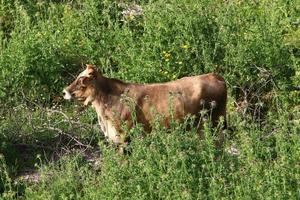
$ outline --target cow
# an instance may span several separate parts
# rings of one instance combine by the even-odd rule
[[[227,92],[225,80],[219,75],[212,73],[201,75],[181,78],[177,80],[164,83],[141,84],[135,83],[129,83],[113,78],[106,77],[96,69],[95,65],[87,64],[85,70],[79,74],[77,78],[68,86],[63,90],[64,100],[76,99],[82,101],[84,105],[92,105],[97,113],[99,125],[106,138],[119,146],[126,144],[126,135],[123,125],[127,126],[128,130],[134,125],[134,120],[143,125],[144,132],[149,133],[152,129],[151,124],[157,115],[162,116],[160,123],[169,129],[171,120],[181,120],[188,115],[193,115],[199,121],[202,109],[210,109],[212,126],[217,126],[221,120],[226,127],[226,114]],[[222,145],[224,136],[221,132],[218,141],[218,146]],[[200,133],[201,126],[198,127]]]

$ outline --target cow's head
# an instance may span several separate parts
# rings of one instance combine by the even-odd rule
[[[83,101],[85,105],[92,101],[94,95],[95,85],[94,87],[95,81],[94,81],[97,77],[97,72],[93,65],[88,64],[87,66],[86,64],[86,69],[78,75],[78,77],[68,86],[63,90],[63,93],[64,99],[68,100],[75,99],[81,101]]]

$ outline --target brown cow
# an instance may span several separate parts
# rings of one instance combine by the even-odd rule
[[[74,82],[64,89],[64,98],[68,100],[74,98],[78,100],[83,101],[84,105],[92,104],[96,111],[101,129],[107,138],[117,144],[124,144],[125,140],[125,134],[121,127],[122,123],[126,123],[127,127],[131,128],[133,124],[132,113],[134,111],[137,122],[143,124],[145,132],[151,132],[151,124],[157,114],[164,116],[161,122],[164,126],[169,127],[171,119],[179,120],[189,114],[196,116],[196,119],[200,119],[200,111],[204,108],[211,109],[211,117],[213,126],[217,125],[221,116],[223,116],[226,124],[226,108],[227,96],[226,83],[222,77],[212,73],[198,76],[186,77],[173,81],[165,83],[144,84],[126,83],[117,79],[109,78],[105,77],[95,69],[94,65],[87,65],[87,68],[78,76]],[[223,132],[219,141],[220,145],[223,141]]]

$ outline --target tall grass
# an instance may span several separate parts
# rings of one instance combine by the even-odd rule
[[[292,124],[286,123],[286,116],[281,116],[275,130],[269,129],[260,130],[256,124],[240,121],[234,139],[227,142],[227,145],[232,144],[238,149],[240,155],[232,155],[226,151],[216,152],[213,141],[211,128],[205,127],[206,140],[200,140],[194,130],[187,131],[185,126],[189,123],[174,126],[171,131],[158,127],[148,136],[141,138],[139,128],[132,130],[130,134],[134,137],[131,144],[131,155],[119,156],[114,149],[100,144],[103,150],[102,166],[100,172],[95,172],[78,155],[65,159],[61,159],[59,163],[51,165],[41,171],[45,174],[52,172],[52,176],[45,176],[41,184],[27,187],[24,195],[29,199],[49,198],[84,199],[222,199],[255,199],[259,198],[268,199],[288,199],[299,198],[300,192],[298,187],[299,181],[299,128],[293,128]]]
[[[251,1],[232,1],[228,2],[220,1],[171,1],[167,3],[163,1],[141,1],[140,5],[143,10],[143,15],[127,20],[122,15],[123,10],[130,8],[131,3],[122,3],[115,1],[73,1],[61,3],[42,1],[37,3],[13,1],[6,0],[1,3],[2,23],[1,33],[2,39],[1,58],[2,76],[1,80],[2,90],[2,96],[12,94],[19,86],[26,87],[26,91],[31,93],[44,91],[57,93],[66,82],[65,77],[70,73],[78,71],[78,66],[83,63],[90,62],[98,65],[107,73],[126,80],[143,82],[164,81],[188,75],[214,71],[223,74],[228,81],[234,86],[249,88],[254,81],[257,85],[252,90],[262,87],[269,90],[274,86],[266,84],[270,78],[274,79],[278,87],[290,88],[298,82],[290,78],[298,76],[298,68],[299,56],[296,49],[298,38],[297,32],[299,11],[297,1],[289,3],[282,1],[275,2],[266,0],[255,3]],[[27,86],[34,85],[37,91]],[[15,77],[10,80],[4,77]]]

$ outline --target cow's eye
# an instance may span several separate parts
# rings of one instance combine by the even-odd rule
[[[80,90],[82,88],[78,83],[76,86],[76,90]]]
[[[77,81],[77,83],[79,83],[85,78],[83,77],[79,77]]]
[[[82,77],[78,78],[78,79],[76,83],[78,85],[83,85],[84,79],[86,77]]]

